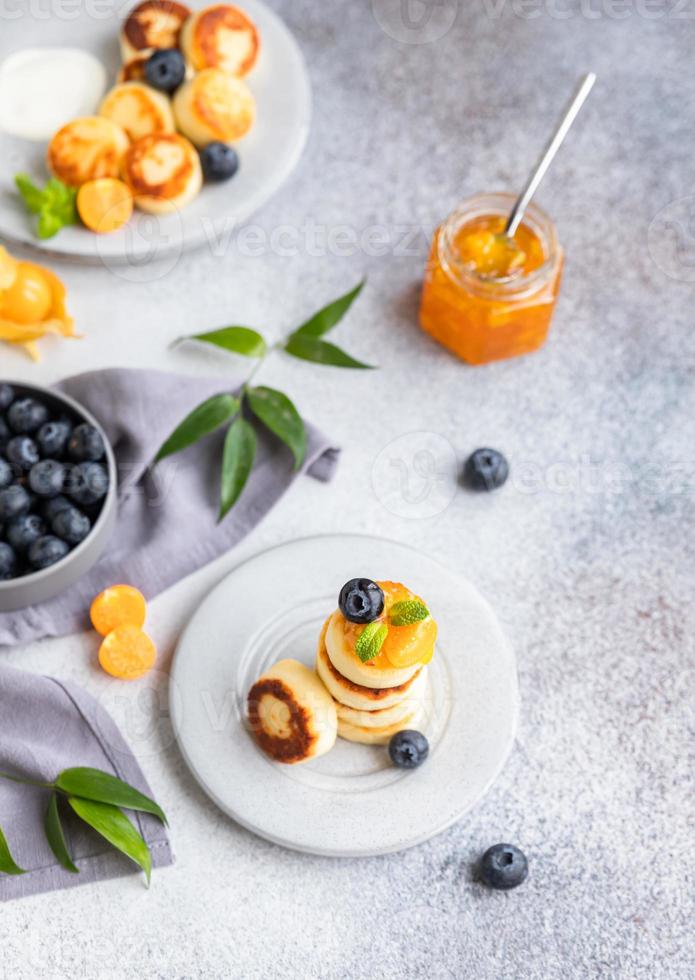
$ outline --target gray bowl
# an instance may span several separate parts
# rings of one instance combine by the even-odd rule
[[[117,469],[113,451],[102,427],[88,411],[67,395],[43,387],[2,379],[11,385],[19,396],[35,397],[57,412],[64,411],[92,425],[101,433],[106,449],[106,462],[109,478],[109,488],[98,517],[89,535],[62,559],[48,568],[13,579],[0,582],[0,613],[26,608],[43,602],[64,592],[85,574],[98,560],[108,543],[115,522],[117,507]]]

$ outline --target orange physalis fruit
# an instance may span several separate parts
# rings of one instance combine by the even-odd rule
[[[86,227],[97,233],[110,233],[119,229],[127,223],[133,213],[133,196],[128,186],[121,180],[114,178],[100,178],[83,183],[78,192],[76,202],[79,215]]]
[[[146,614],[146,604],[143,594],[137,589],[130,585],[121,584],[112,586],[101,592],[93,601],[90,610],[90,618],[95,630],[104,637],[118,627],[128,625],[139,629],[144,625]]]
[[[151,638],[138,627],[131,625],[123,625],[111,631],[104,639],[99,650],[99,663],[106,672],[115,677],[126,680],[132,680],[141,677],[151,669],[156,659],[156,648]]]

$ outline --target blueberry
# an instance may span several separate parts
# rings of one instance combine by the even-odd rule
[[[67,451],[70,458],[77,462],[90,461],[97,461],[103,458],[105,451],[104,442],[98,430],[93,426],[83,422],[74,429],[68,443]]]
[[[464,470],[464,480],[468,486],[475,490],[488,491],[499,488],[506,482],[509,472],[509,468],[506,458],[498,451],[488,448],[482,448],[475,451],[466,462]]]
[[[429,752],[429,743],[424,734],[414,730],[402,730],[393,735],[389,743],[389,755],[393,764],[400,768],[409,769],[417,768],[427,759]]]
[[[51,526],[54,533],[63,540],[71,544],[77,544],[87,537],[91,529],[91,523],[88,517],[76,508],[71,506],[59,511],[52,520]]]
[[[7,413],[7,418],[10,428],[15,432],[21,434],[29,434],[34,432],[42,426],[48,419],[49,414],[46,406],[32,398],[23,398],[15,401],[10,407]]]
[[[63,489],[65,481],[65,468],[63,464],[55,460],[47,459],[36,463],[31,469],[29,476],[29,486],[38,496],[49,498],[59,495]]]
[[[11,466],[4,458],[0,457],[0,489],[7,487],[13,482],[13,471]]]
[[[0,383],[0,411],[4,412],[12,403],[14,401],[15,395],[13,388],[8,383]]]
[[[384,610],[384,594],[380,587],[370,579],[354,579],[349,581],[342,587],[339,597],[339,607],[345,618],[351,622],[363,624],[376,620]]]
[[[9,544],[18,552],[25,551],[39,538],[46,533],[45,523],[39,515],[30,513],[15,518],[8,523],[5,534]]]
[[[41,509],[43,515],[45,519],[50,524],[58,513],[62,510],[73,506],[67,498],[61,494],[52,498],[45,500]]]
[[[489,848],[484,854],[480,863],[479,875],[484,884],[495,889],[506,890],[514,888],[523,883],[528,874],[528,865],[527,858],[521,850],[512,844],[500,843]]]
[[[20,475],[25,472],[28,472],[39,460],[39,455],[38,448],[33,439],[25,435],[19,435],[11,438],[6,447],[5,452],[6,459],[12,466],[15,472]]]
[[[230,145],[220,142],[210,142],[202,151],[200,155],[201,163],[205,179],[212,182],[219,182],[229,179],[235,175],[239,167],[239,160],[237,152]]]
[[[31,499],[25,488],[18,484],[14,484],[1,490],[0,491],[0,521],[9,520],[27,513],[31,505]]]
[[[0,580],[7,580],[15,577],[18,563],[16,555],[10,544],[0,541]]]
[[[4,450],[11,436],[11,432],[3,416],[0,416],[0,450]]]
[[[64,420],[46,422],[39,430],[36,437],[40,452],[42,456],[57,459],[63,456],[72,431],[70,423]]]
[[[63,558],[70,550],[68,544],[57,537],[50,535],[46,535],[37,539],[30,547],[28,553],[28,560],[33,569],[38,570],[49,567]]]
[[[145,64],[145,77],[148,84],[162,92],[173,93],[184,81],[186,70],[185,59],[178,49],[161,49],[154,52]]]
[[[104,497],[108,489],[108,475],[103,466],[95,462],[83,462],[67,468],[65,483],[65,492],[69,498],[81,505],[86,505],[94,503]]]

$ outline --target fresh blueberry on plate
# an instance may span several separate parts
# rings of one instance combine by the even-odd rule
[[[29,485],[32,491],[40,497],[50,498],[59,495],[63,489],[65,481],[65,467],[61,462],[50,459],[38,461],[31,469],[29,475]]]
[[[0,489],[7,487],[13,482],[13,471],[11,466],[4,458],[0,457]]]
[[[59,459],[64,455],[73,427],[65,420],[47,421],[38,431],[36,439],[41,455],[45,458]]]
[[[507,890],[514,888],[523,883],[528,874],[528,865],[527,858],[521,850],[512,844],[500,843],[489,848],[484,854],[480,863],[480,877],[483,883],[494,889]]]
[[[372,622],[380,616],[384,608],[384,593],[376,582],[365,578],[349,580],[341,589],[339,597],[339,609],[348,621],[359,624],[364,624]]]
[[[77,462],[97,461],[103,458],[105,451],[104,442],[98,430],[93,426],[87,423],[82,423],[74,429],[68,442],[67,451],[71,459]]]
[[[12,403],[14,401],[15,395],[13,388],[8,383],[0,383],[0,412],[4,412]]]
[[[467,485],[475,490],[484,491],[490,491],[501,487],[507,480],[509,473],[509,467],[506,459],[503,454],[494,449],[486,448],[480,448],[471,455],[466,462],[464,470],[464,479]]]
[[[55,535],[70,544],[75,545],[85,539],[91,530],[91,522],[87,516],[74,507],[70,506],[59,511],[52,520],[51,527]]]
[[[28,560],[33,569],[40,570],[48,567],[54,564],[63,558],[70,550],[68,544],[55,536],[50,535],[46,535],[37,539],[30,547],[28,553]]]
[[[4,542],[0,541],[0,580],[7,580],[14,577],[17,567],[17,557],[15,552],[11,545]]]
[[[200,158],[205,179],[210,182],[219,182],[227,180],[235,175],[239,167],[239,160],[238,155],[234,148],[223,142],[211,142],[201,151]]]
[[[42,518],[36,514],[30,513],[15,518],[8,522],[5,534],[8,543],[18,552],[26,551],[35,541],[46,533],[46,526]]]
[[[185,79],[186,67],[184,57],[178,49],[161,49],[154,52],[145,64],[145,76],[147,83],[157,90],[170,94],[174,92],[182,83]]]
[[[24,487],[18,484],[17,483],[0,490],[0,521],[10,520],[26,513],[30,510],[31,503],[31,499]]]
[[[82,462],[67,468],[64,488],[66,495],[76,503],[82,505],[87,505],[98,502],[106,495],[108,488],[108,475],[103,466],[96,462]]]
[[[48,419],[48,410],[45,405],[32,398],[23,398],[13,402],[7,413],[7,420],[11,429],[17,434],[31,434],[41,427]]]
[[[29,471],[39,460],[39,453],[37,445],[32,438],[26,435],[19,435],[11,438],[8,443],[5,449],[5,455],[7,460],[12,466],[15,472],[20,475]]]
[[[429,744],[425,735],[415,730],[403,730],[393,735],[388,746],[389,755],[393,764],[400,768],[409,769],[417,768],[425,762],[429,753]]]

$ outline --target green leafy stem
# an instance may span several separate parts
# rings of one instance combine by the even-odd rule
[[[255,365],[239,391],[216,394],[199,405],[182,420],[158,451],[154,464],[181,451],[225,425],[226,429],[221,466],[219,521],[223,519],[239,499],[253,467],[257,445],[257,435],[251,420],[259,422],[287,446],[293,457],[295,471],[300,468],[306,456],[307,438],[304,423],[294,404],[285,393],[266,386],[253,386],[252,382],[267,357],[276,350],[281,350],[296,358],[313,363],[343,368],[366,369],[372,368],[323,338],[344,317],[364,286],[364,279],[354,289],[325,306],[280,341],[270,345],[257,330],[244,326],[231,326],[182,338],[179,342],[191,340],[211,345],[223,350],[255,360]]]
[[[50,794],[44,822],[44,829],[48,843],[54,855],[63,868],[72,873],[80,873],[70,854],[62,825],[61,809],[68,807],[85,823],[91,827],[114,847],[132,860],[144,871],[148,885],[151,877],[151,855],[146,843],[121,808],[150,813],[166,825],[166,816],[158,804],[127,783],[110,774],[94,768],[79,767],[63,770],[53,782],[45,782],[7,773],[0,772],[0,778],[46,789]],[[13,858],[6,838],[0,826],[0,874],[17,875],[26,873]]]

